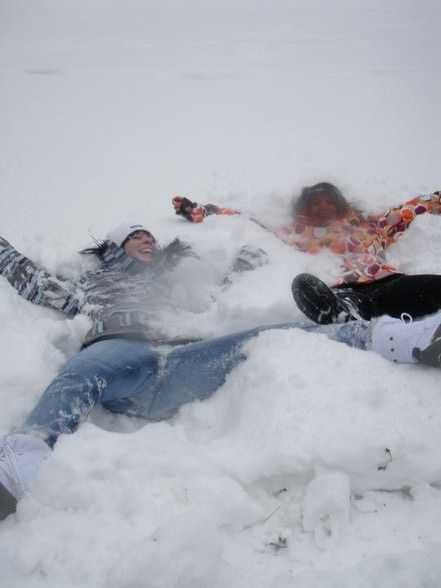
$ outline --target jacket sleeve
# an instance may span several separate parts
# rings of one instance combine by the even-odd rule
[[[375,219],[378,228],[378,232],[383,241],[385,247],[391,245],[396,239],[401,234],[408,228],[415,217],[425,213],[436,214],[441,214],[441,190],[430,194],[418,196],[397,207],[391,209],[384,215],[380,216]]]
[[[300,222],[294,222],[289,225],[282,226],[275,229],[264,227],[275,235],[279,239],[291,247],[305,253],[315,254],[319,252],[321,248],[330,246],[329,240],[314,237],[311,231],[311,228]]]
[[[0,237],[0,275],[4,276],[17,291],[19,295],[32,303],[49,307],[63,312],[72,316],[79,313],[82,305],[79,297],[74,294],[74,284],[66,280],[56,278],[43,269],[38,267],[34,262],[20,253],[6,240]]]
[[[209,216],[214,214],[215,215],[232,216],[240,213],[234,210],[233,209],[212,204],[206,204],[204,205],[200,205],[202,212],[203,217]],[[203,221],[198,221],[201,222]]]
[[[199,223],[203,222],[204,218],[211,215],[227,215],[229,216],[239,214],[239,212],[232,209],[212,204],[201,204],[191,201],[184,197],[176,196],[171,200],[175,210],[175,213],[186,218],[189,222]]]

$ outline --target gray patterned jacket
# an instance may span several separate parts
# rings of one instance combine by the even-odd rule
[[[102,339],[119,337],[144,340],[154,343],[183,343],[189,340],[168,339],[153,323],[152,316],[160,305],[164,306],[164,300],[167,296],[167,277],[183,257],[194,256],[190,246],[177,239],[158,252],[150,264],[143,263],[127,255],[123,250],[111,242],[103,257],[100,266],[96,271],[89,271],[81,275],[78,280],[72,281],[52,275],[16,250],[10,243],[0,237],[0,275],[4,276],[23,298],[31,302],[58,310],[72,317],[79,313],[84,313],[92,318],[92,327],[86,336],[84,347]]]

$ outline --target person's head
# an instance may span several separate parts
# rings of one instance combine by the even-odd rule
[[[145,263],[149,263],[158,249],[158,245],[155,238],[147,228],[140,224],[132,223],[124,223],[107,233],[107,241],[111,241],[124,250],[127,255]]]
[[[309,222],[314,226],[325,226],[334,220],[345,216],[350,211],[350,206],[338,188],[332,184],[327,182],[322,182],[302,189],[299,197],[293,201],[293,214],[295,217],[302,216],[307,217]]]
[[[149,263],[158,249],[158,245],[156,240],[148,229],[141,224],[133,223],[124,223],[108,232],[105,241],[96,241],[94,247],[87,248],[81,251],[82,254],[93,254],[103,260],[110,247],[117,247],[123,249],[127,255],[144,263]]]

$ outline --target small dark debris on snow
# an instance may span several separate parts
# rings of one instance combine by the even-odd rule
[[[277,540],[277,541],[271,542],[267,545],[271,546],[277,553],[280,549],[286,549],[288,546],[288,542],[286,537],[279,536]]]

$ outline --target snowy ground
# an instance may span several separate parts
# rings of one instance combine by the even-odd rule
[[[294,274],[307,270],[330,280],[339,270],[330,254],[312,258],[289,249],[245,218],[210,218],[203,226],[192,226],[172,215],[170,197],[177,193],[232,205],[276,224],[286,218],[290,196],[304,184],[325,179],[336,182],[366,210],[383,210],[413,194],[440,188],[440,6],[438,0],[235,0],[155,0],[2,0],[0,7],[0,233],[35,260],[56,272],[75,277],[84,263],[74,253],[122,219],[135,217],[149,224],[163,243],[178,234],[195,244],[207,268],[203,274],[176,286],[188,309],[168,318],[177,332],[215,335],[261,324],[301,319],[290,298],[289,285]],[[249,356],[210,401],[186,406],[173,421],[151,425],[98,411],[75,435],[60,439],[31,496],[20,503],[18,513],[0,524],[0,565],[3,587],[163,587],[438,588],[441,584],[441,420],[440,373],[418,366],[396,366],[370,353],[350,349],[317,335],[270,331],[249,344]],[[20,300],[5,280],[0,280],[1,434],[19,424],[66,357],[74,353],[88,324],[82,316],[71,321]],[[440,272],[441,221],[421,216],[389,254],[408,273]],[[236,281],[228,291],[221,291],[217,283],[235,252],[244,242],[266,248],[272,263]],[[195,291],[188,306],[190,285]]]

